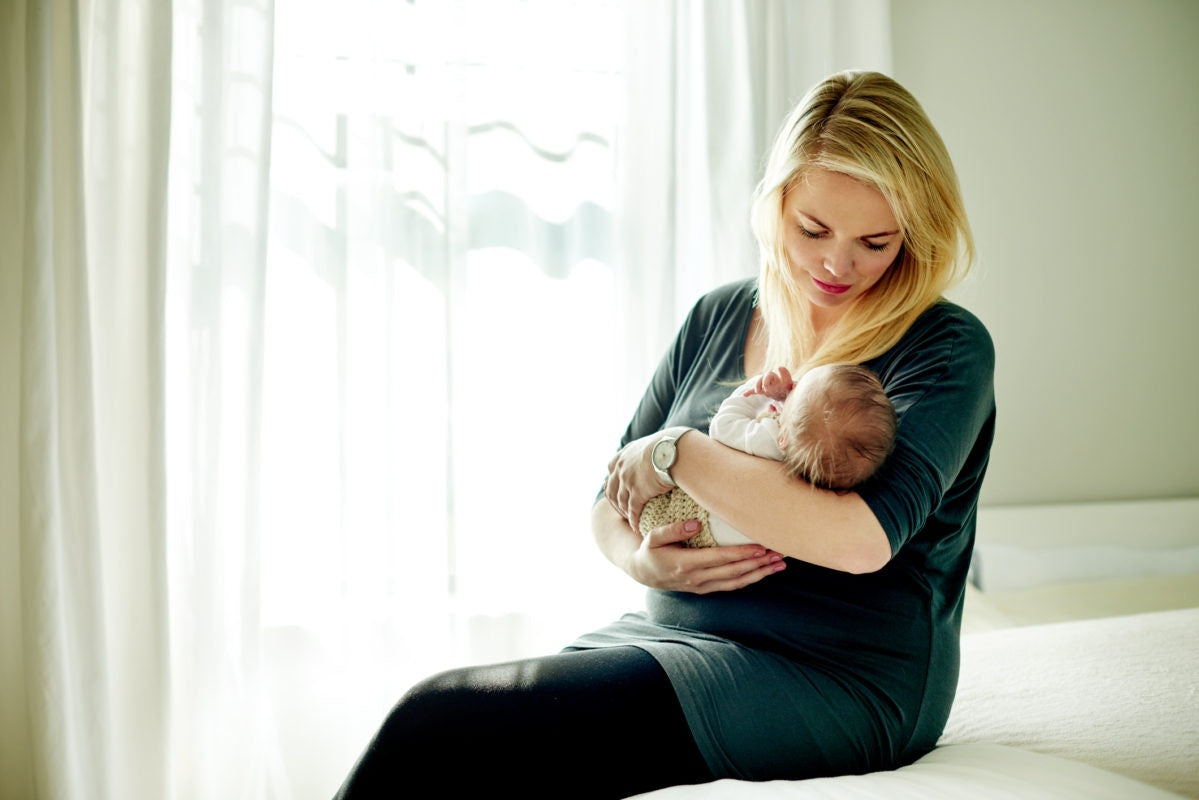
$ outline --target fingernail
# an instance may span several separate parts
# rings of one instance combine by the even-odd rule
[[[698,521],[694,520],[690,520],[684,523],[684,527],[685,531],[690,532],[694,532],[699,530],[700,526]]]

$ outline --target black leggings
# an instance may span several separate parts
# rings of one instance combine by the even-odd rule
[[[417,789],[434,792],[429,796],[466,797],[473,790],[486,797],[506,789],[530,797],[619,798],[668,786],[712,781],[713,777],[694,742],[669,679],[653,657],[639,648],[627,646],[577,651],[492,666],[466,668],[443,673],[416,685],[392,710],[336,796],[341,800],[413,797]]]

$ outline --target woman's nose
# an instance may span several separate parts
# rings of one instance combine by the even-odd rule
[[[853,256],[849,248],[841,245],[833,245],[825,254],[823,266],[830,275],[837,277],[842,277],[851,273],[853,268]]]

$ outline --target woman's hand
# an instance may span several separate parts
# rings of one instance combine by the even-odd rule
[[[640,583],[658,589],[697,593],[735,590],[756,582],[784,568],[785,564],[781,555],[758,544],[705,548],[687,548],[680,543],[698,531],[699,525],[695,520],[677,522],[657,528],[644,537],[633,531],[610,503],[602,501],[594,504],[592,512],[592,530],[599,548],[610,561]]]
[[[755,544],[705,548],[687,548],[680,544],[698,531],[698,523],[692,520],[676,522],[655,529],[642,539],[640,547],[630,554],[624,568],[629,575],[642,584],[657,589],[702,594],[743,588],[785,568],[785,562],[781,555]]]
[[[654,497],[674,488],[661,480],[652,464],[652,448],[665,432],[661,431],[633,441],[620,450],[608,463],[608,477],[604,491],[605,498],[634,531],[639,531],[640,516],[645,504]]]

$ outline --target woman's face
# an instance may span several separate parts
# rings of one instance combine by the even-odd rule
[[[821,169],[806,172],[785,195],[783,203],[784,244],[792,275],[816,310],[818,324],[832,322],[856,299],[873,286],[896,259],[903,241],[899,226],[886,200],[878,190],[844,174]]]

